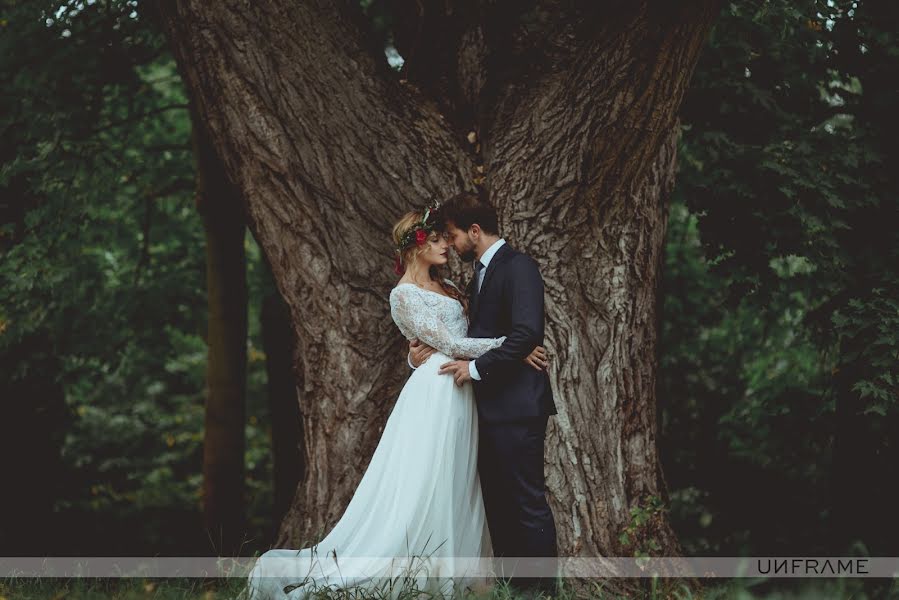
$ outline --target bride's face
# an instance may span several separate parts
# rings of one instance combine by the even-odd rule
[[[426,247],[419,255],[419,260],[422,260],[427,267],[434,265],[442,265],[448,263],[449,242],[444,234],[437,232],[431,232],[428,237],[426,243]]]

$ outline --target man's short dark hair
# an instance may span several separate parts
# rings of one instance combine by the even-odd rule
[[[479,225],[482,231],[489,234],[498,235],[498,221],[495,208],[490,204],[479,197],[476,193],[468,192],[462,192],[443,203],[440,210],[442,221],[452,222],[458,229],[467,230],[475,223]]]

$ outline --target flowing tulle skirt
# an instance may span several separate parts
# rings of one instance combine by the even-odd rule
[[[418,589],[449,594],[485,582],[483,578],[460,575],[472,559],[493,556],[477,470],[478,427],[477,412],[471,383],[456,386],[451,375],[438,375],[438,366],[451,359],[437,352],[412,374],[399,396],[368,467],[342,517],[324,539],[310,549],[270,549],[258,559],[248,578],[250,600],[297,600],[324,586],[361,589],[381,597],[396,597],[407,582],[393,578],[396,572],[383,570],[386,565],[407,564],[410,556],[415,567],[409,574]],[[433,569],[427,559],[440,558]],[[284,593],[284,587],[301,586]],[[392,557],[403,557],[398,563]]]

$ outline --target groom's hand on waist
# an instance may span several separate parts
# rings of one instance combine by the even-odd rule
[[[409,354],[408,358],[411,368],[417,368],[427,360],[436,350],[433,348],[417,339],[415,339],[409,342]]]
[[[441,365],[438,372],[440,374],[450,374],[452,375],[457,386],[461,386],[467,381],[471,381],[471,376],[469,368],[469,360],[455,360]]]

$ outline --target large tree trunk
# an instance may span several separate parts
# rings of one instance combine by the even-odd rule
[[[280,290],[289,305],[300,348],[308,473],[295,501],[296,510],[285,519],[278,544],[295,547],[317,539],[339,518],[364,470],[406,372],[404,343],[389,318],[387,295],[394,282],[388,227],[404,211],[482,181],[499,211],[504,237],[540,262],[547,289],[547,344],[556,357],[550,373],[559,409],[548,436],[547,472],[563,555],[619,555],[635,551],[618,540],[632,508],[665,491],[656,450],[657,293],[667,215],[667,199],[675,173],[676,112],[715,12],[716,0],[684,2],[473,2],[454,8],[443,2],[395,2],[397,45],[407,62],[401,79],[391,72],[352,2],[205,3],[198,0],[174,0],[163,4],[164,21],[182,72],[229,170],[243,190],[253,231],[270,260]],[[659,542],[661,555],[678,552],[676,539],[661,515],[645,534]],[[477,144],[466,141],[469,130],[477,133]]]
[[[245,530],[246,504],[244,495],[245,403],[247,349],[247,291],[244,241],[246,228],[245,217],[239,193],[229,181],[201,122],[193,111],[192,139],[197,169],[197,208],[203,220],[206,244],[206,274],[208,309],[207,345],[208,349],[203,460],[203,504],[204,526],[217,552],[227,557],[239,554]]]

